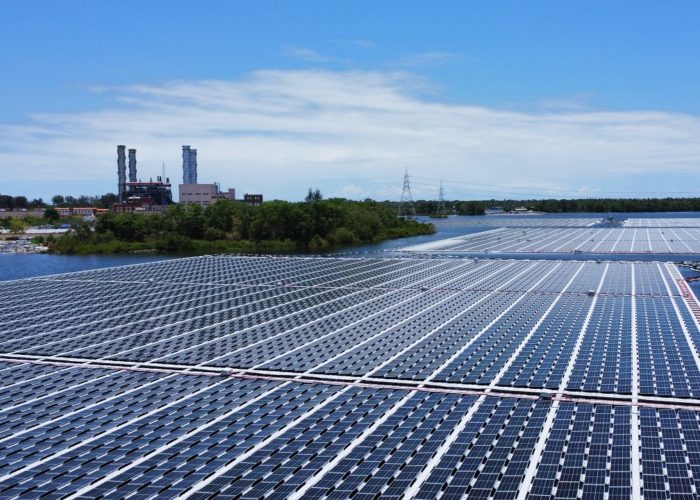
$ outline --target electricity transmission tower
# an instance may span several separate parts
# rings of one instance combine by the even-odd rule
[[[409,175],[406,167],[403,183],[403,189],[400,201],[398,208],[397,213],[399,217],[411,217],[416,215],[415,208],[411,193]]]
[[[444,198],[444,192],[442,179],[440,180],[439,197],[438,201],[437,214],[440,216],[447,216],[446,212]]]

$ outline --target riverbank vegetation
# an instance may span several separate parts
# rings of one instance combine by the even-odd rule
[[[493,200],[486,202],[488,206],[498,205],[509,211],[517,207],[526,207],[535,211],[551,213],[578,213],[595,212],[599,213],[616,212],[623,213],[646,212],[677,212],[700,211],[700,198],[640,198],[634,199],[586,198],[584,199],[557,199],[535,200],[507,201],[500,202]]]
[[[99,216],[93,229],[87,224],[79,225],[72,231],[51,243],[51,252],[67,254],[148,252],[165,252],[198,254],[215,253],[321,251],[342,246],[381,241],[388,239],[434,233],[433,225],[400,218],[385,204],[369,201],[358,202],[341,199],[313,199],[297,203],[281,201],[267,202],[256,208],[239,202],[220,200],[205,209],[197,205],[188,206],[174,205],[161,214],[123,214],[109,213]]]

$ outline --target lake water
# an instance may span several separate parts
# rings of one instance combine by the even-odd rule
[[[147,255],[112,255],[70,256],[46,254],[31,254],[29,255],[0,255],[0,281],[102,268],[149,262],[172,258],[177,256]],[[490,216],[470,217],[453,216],[448,219],[431,219],[419,216],[419,220],[432,222],[438,230],[436,234],[394,240],[348,248],[342,251],[327,252],[323,255],[345,255],[382,256],[386,257],[401,255],[391,251],[401,247],[486,230]],[[698,260],[698,255],[645,255],[641,256],[607,255],[598,255],[562,254],[549,256],[521,254],[498,254],[499,258],[561,258],[578,260],[588,258],[599,258],[607,260]],[[632,217],[638,218],[673,217],[700,217],[700,212],[684,212],[679,213],[593,214],[589,213],[575,214],[552,214],[536,216],[520,215],[517,219],[540,219],[606,217],[610,215],[617,219]],[[458,222],[462,219],[473,221],[477,219],[485,221],[483,227],[460,227]]]
[[[141,255],[121,255],[109,256],[101,255],[79,256],[44,254],[19,254],[15,255],[9,254],[0,256],[0,281],[71,272],[149,262],[171,258],[167,256]]]

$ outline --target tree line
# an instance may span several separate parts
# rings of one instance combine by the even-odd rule
[[[46,205],[41,198],[30,200],[25,196],[15,196],[0,194],[0,209],[10,210],[25,209],[31,210],[45,207]]]
[[[0,194],[0,209],[10,210],[25,209],[31,210],[44,208],[50,205],[57,207],[93,207],[110,209],[118,200],[118,196],[113,193],[106,193],[106,194],[95,196],[82,195],[77,197],[58,195],[53,196],[50,204],[45,202],[42,198],[38,198],[30,200],[25,196],[16,196]]]
[[[173,205],[161,214],[106,213],[98,217],[93,231],[77,229],[71,234],[64,235],[53,243],[54,250],[63,253],[81,253],[150,250],[169,252],[217,252],[264,249],[317,251],[336,246],[380,241],[385,239],[432,233],[436,230],[432,225],[401,218],[385,204],[372,201],[359,202],[342,199],[321,200],[318,196],[304,202],[271,201],[257,207],[230,200],[220,200],[204,209],[198,205]]]
[[[598,212],[620,212],[624,213],[637,212],[675,212],[700,211],[700,198],[669,198],[601,198],[567,199],[521,200],[517,201],[513,200],[503,201],[490,200],[486,202],[486,206],[500,206],[507,210],[511,210],[516,207],[523,206],[533,210],[551,213]]]
[[[501,208],[505,211],[511,211],[516,208],[523,207],[536,211],[551,213],[617,212],[625,213],[640,212],[677,212],[700,211],[700,198],[594,198],[583,199],[552,199],[530,200],[497,200],[463,201],[457,200],[445,201],[444,206],[447,214],[465,215],[483,215],[486,209]],[[416,200],[414,204],[416,215],[431,215],[439,213],[439,208],[437,200]],[[399,202],[384,202],[387,206],[394,210],[399,210]]]
[[[59,194],[52,197],[52,204],[57,207],[92,207],[109,209],[113,205],[118,202],[118,196],[114,193],[107,193],[102,195],[96,196],[83,195],[75,197],[69,195],[64,197],[65,196]]]
[[[700,211],[700,198],[584,198],[580,199],[482,200],[473,201],[449,200],[444,202],[446,214],[469,215],[483,215],[486,209],[499,207],[509,211],[517,207],[525,207],[532,210],[553,213],[596,212],[639,212]],[[39,209],[52,205],[56,207],[69,207],[92,206],[99,208],[111,208],[118,200],[118,196],[112,192],[96,196],[82,195],[77,197],[58,195],[53,196],[50,205],[40,198],[30,200],[25,196],[15,196],[0,194],[0,209],[10,210],[21,209]],[[441,212],[437,200],[415,200],[414,205],[417,215],[431,215]],[[323,197],[318,189],[309,189],[305,202],[322,201]],[[381,203],[394,211],[398,210],[398,202],[385,201]]]

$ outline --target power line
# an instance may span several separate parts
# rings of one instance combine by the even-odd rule
[[[516,194],[530,196],[552,196],[544,193],[558,193],[582,196],[585,194],[580,191],[549,188],[537,188],[543,191],[539,193],[519,192],[521,190],[528,190],[530,187],[522,186],[508,186],[484,184],[463,181],[447,180],[446,182],[450,184],[455,184],[485,188],[489,188],[489,190],[473,188],[474,191],[485,192],[494,192],[490,190],[495,190],[509,194]],[[700,190],[692,191],[596,191],[588,193],[593,196],[603,196],[613,194],[627,194],[646,195],[644,194],[663,195],[700,194]],[[415,184],[437,187],[444,180],[419,176],[412,176]],[[415,179],[434,181],[432,184],[417,182]]]
[[[468,191],[458,188],[451,188],[451,192],[464,193],[471,193],[476,192],[485,193],[489,195],[495,195],[494,191],[481,189],[473,188]],[[540,197],[546,197],[552,195],[546,195],[539,193],[527,193],[512,191],[505,191],[497,194],[508,194],[525,196]],[[422,182],[413,181],[414,185],[426,186],[432,188],[439,187],[439,184],[422,183]]]
[[[519,189],[528,189],[523,187],[480,184],[460,181],[448,181],[468,187],[469,191],[465,191],[465,188],[452,190],[459,192],[476,192],[489,194],[530,196],[543,198],[550,197],[555,197],[554,193],[583,198],[591,198],[604,197],[612,195],[636,195],[640,197],[647,195],[652,195],[657,197],[661,196],[700,195],[700,190],[690,191],[592,191],[586,192],[570,190],[551,189],[543,188],[543,191],[550,191],[549,193],[543,192],[538,193],[519,191]],[[412,176],[415,178],[436,181],[433,183],[428,183],[413,180],[413,184],[435,188],[440,186],[441,180],[424,177]],[[479,186],[482,188],[476,187],[471,186]]]
[[[446,215],[445,205],[444,200],[444,192],[442,180],[441,178],[440,182],[439,195],[438,204],[437,215],[442,216]]]

